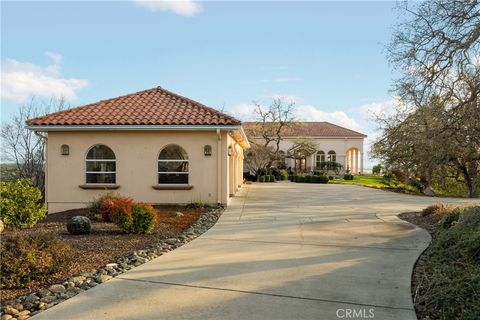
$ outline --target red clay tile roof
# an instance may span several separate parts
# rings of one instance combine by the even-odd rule
[[[328,122],[297,122],[284,131],[284,136],[293,137],[356,137],[363,138],[367,137],[366,135]],[[243,126],[247,135],[252,137],[259,136],[258,130],[257,128],[258,124],[254,122],[244,122]]]
[[[33,126],[79,125],[241,125],[240,121],[232,117],[192,100],[168,91],[160,87],[150,89],[134,93],[54,113],[28,120],[26,125]]]

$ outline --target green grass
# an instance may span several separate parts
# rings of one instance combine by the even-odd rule
[[[382,180],[382,176],[365,175],[363,176],[354,176],[354,180],[331,180],[330,183],[339,184],[359,185],[364,186],[376,188],[391,188],[383,183]]]

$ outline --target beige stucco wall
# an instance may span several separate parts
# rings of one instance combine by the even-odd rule
[[[359,170],[361,170],[361,162],[364,152],[364,138],[345,138],[313,137],[303,139],[313,140],[317,146],[317,151],[323,150],[327,157],[328,152],[332,150],[336,153],[337,162],[342,164],[346,169],[346,161],[347,151],[351,148],[356,148],[359,152]],[[280,149],[286,153],[295,143],[298,140],[303,138],[283,138],[280,144]],[[306,166],[309,167],[315,166],[315,154],[306,159]],[[286,159],[286,163],[287,167],[294,167],[294,159]],[[255,141],[255,138],[250,140]]]
[[[229,196],[232,192],[229,188],[233,165],[229,164],[229,158],[227,154],[229,145],[235,146],[235,141],[223,130],[219,141],[216,131],[106,131],[90,132],[49,132],[47,146],[47,192],[46,197],[49,213],[70,209],[85,207],[93,199],[107,191],[101,190],[85,190],[78,186],[85,183],[85,156],[90,147],[96,144],[105,144],[113,150],[116,156],[116,182],[120,187],[117,192],[143,202],[158,204],[187,203],[193,200],[199,200],[209,203],[221,203],[227,206]],[[156,190],[151,187],[157,183],[157,160],[160,149],[169,144],[178,144],[186,150],[189,158],[189,184],[194,186],[192,190]],[[62,144],[70,145],[70,153],[67,157],[61,155],[60,148]],[[208,144],[212,146],[212,156],[204,156],[203,147]]]

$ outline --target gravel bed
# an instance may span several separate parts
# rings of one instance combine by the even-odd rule
[[[48,286],[19,297],[13,300],[6,301],[2,301],[1,312],[1,320],[7,320],[12,319],[24,320],[66,300],[82,292],[94,287],[115,277],[131,269],[147,262],[179,247],[198,237],[212,227],[217,221],[223,211],[224,208],[218,207],[202,214],[196,222],[187,229],[175,237],[161,240],[142,250],[137,250],[101,267],[87,272],[83,272],[70,278],[66,281]]]

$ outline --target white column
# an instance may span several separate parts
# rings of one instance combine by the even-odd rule
[[[363,160],[364,162],[363,157],[363,153],[364,152],[360,153],[360,171],[362,175],[363,173]]]
[[[357,148],[355,151],[355,174],[358,174],[359,170],[359,151]]]

